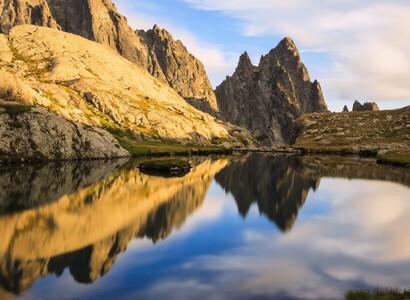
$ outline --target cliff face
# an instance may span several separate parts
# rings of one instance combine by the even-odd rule
[[[286,37],[268,54],[262,57],[258,67],[253,66],[246,51],[240,58],[238,66],[234,74],[226,79],[216,90],[218,106],[225,120],[248,129],[258,141],[265,145],[289,142],[287,131],[295,119],[303,113],[308,112],[319,112],[328,111],[320,85],[317,81],[311,82],[307,69],[302,62],[298,51],[293,41]]]
[[[163,141],[204,145],[229,144],[234,140],[240,143],[238,139],[233,136],[238,134],[232,126],[222,124],[209,115],[195,109],[166,84],[153,77],[146,71],[101,45],[78,36],[53,29],[28,25],[14,26],[8,36],[0,34],[0,121],[7,126],[0,130],[0,145],[4,156],[32,154],[38,150],[47,158],[56,158],[51,155],[61,153],[60,158],[71,158],[80,150],[79,158],[89,157],[87,153],[101,155],[94,151],[89,151],[97,140],[107,145],[107,156],[115,156],[124,149],[119,148],[116,140],[108,133],[103,137],[93,127],[103,129],[133,141]],[[11,140],[16,147],[9,147],[4,144]],[[49,112],[36,108],[30,106],[41,106],[46,108]],[[36,147],[29,141],[31,137],[35,138]],[[47,134],[55,143],[47,143]],[[36,128],[41,137],[32,134]],[[96,144],[95,149],[105,149]],[[21,135],[21,143],[16,140]],[[50,112],[56,116],[51,118]],[[76,128],[82,132],[77,134]]]
[[[138,34],[147,47],[149,56],[149,62],[147,66],[148,71],[154,76],[168,83],[173,88],[189,103],[198,109],[209,113],[213,113],[218,111],[215,95],[202,63],[192,55],[188,51],[180,40],[176,41],[172,38],[171,34],[155,25],[152,30],[144,31],[138,31]]]
[[[112,48],[124,57],[149,71],[154,76],[167,83],[174,89],[189,103],[201,110],[211,113],[217,111],[216,98],[201,62],[191,55],[180,41],[174,41],[171,35],[164,30],[160,30],[157,26],[147,32],[141,31],[134,32],[129,26],[126,18],[119,13],[111,0],[88,0],[84,1],[72,0],[0,0],[0,22],[1,28],[0,33],[8,33],[11,27],[23,24],[30,24],[55,28],[78,35]]]

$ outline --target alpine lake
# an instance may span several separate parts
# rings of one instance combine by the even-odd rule
[[[193,166],[190,171],[179,176],[165,176],[143,173],[138,167],[139,159],[32,165],[0,165],[0,299],[343,299],[348,290],[387,287],[406,289],[410,287],[410,172],[405,168],[377,164],[373,159],[335,156],[281,156],[255,153],[244,155],[185,158]]]

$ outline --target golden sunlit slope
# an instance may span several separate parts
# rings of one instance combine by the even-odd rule
[[[42,106],[67,120],[90,126],[102,128],[132,140],[159,141],[171,141],[184,144],[217,145],[222,144],[226,146],[241,145],[246,138],[240,136],[244,133],[229,125],[222,124],[209,115],[199,111],[188,104],[170,87],[152,76],[145,70],[125,59],[109,48],[81,37],[53,29],[28,25],[13,27],[9,36],[0,35],[0,76],[2,80],[0,87],[0,98],[3,104],[8,100],[16,101],[28,105]],[[7,123],[4,110],[0,122]],[[9,126],[8,130],[13,130],[13,126]]]

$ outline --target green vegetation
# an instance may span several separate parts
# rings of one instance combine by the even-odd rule
[[[381,154],[377,156],[377,161],[380,163],[386,163],[395,165],[400,166],[410,166],[410,152],[408,151],[391,151],[384,154]]]
[[[406,300],[410,299],[410,290],[406,290],[402,291],[398,289],[378,289],[376,290],[352,290],[347,292],[345,296],[345,300]]]
[[[232,154],[233,150],[216,146],[185,145],[174,143],[176,142],[164,140],[163,142],[143,141],[137,141],[133,135],[132,130],[122,129],[115,125],[104,122],[102,127],[109,132],[118,140],[119,144],[133,156],[153,156],[176,155],[198,155],[221,154]]]
[[[377,157],[378,162],[406,166],[410,166],[410,137],[408,129],[409,124],[408,120],[409,107],[404,109],[369,112],[306,114],[296,121],[291,130],[293,140],[297,140],[293,148],[300,150],[305,153],[313,153],[346,155],[351,154],[370,157]],[[386,154],[380,155],[380,154],[388,150]]]
[[[117,134],[113,134],[123,148],[130,152],[131,156],[151,156],[174,155],[198,155],[221,154],[232,154],[232,150],[224,148],[218,147],[206,147],[195,145],[187,145],[175,144],[167,141],[163,142],[135,141],[126,136],[122,136]]]
[[[27,105],[7,103],[0,103],[0,108],[4,108],[5,109],[7,114],[8,114],[12,117],[19,116],[17,115],[25,113],[29,111],[30,111],[32,107]]]

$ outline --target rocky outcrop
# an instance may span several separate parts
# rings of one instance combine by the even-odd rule
[[[41,26],[45,26],[55,28],[61,28],[53,16],[49,6],[47,0],[30,0],[22,1],[0,0],[0,33],[4,33],[8,34],[10,29],[16,25],[27,24],[31,24]]]
[[[0,146],[0,155],[1,159],[12,160],[30,159],[39,160],[49,159],[58,160],[64,159],[69,160],[75,160],[95,158],[108,158],[130,156],[129,152],[122,148],[114,137],[106,131],[95,127],[86,126],[80,123],[72,122],[38,107],[31,108],[22,106],[26,111],[15,112],[17,106],[11,106],[9,105],[5,108],[0,106]]]
[[[151,30],[134,32],[128,24],[127,19],[119,13],[111,0],[88,0],[84,1],[72,0],[0,0],[0,24],[2,29],[0,33],[8,33],[10,28],[17,25],[26,24],[45,26],[55,28],[81,36],[109,47],[116,51],[124,57],[149,71],[154,76],[167,83],[174,89],[189,103],[201,110],[212,113],[218,111],[214,93],[202,63],[189,53],[181,41],[174,41],[170,34],[156,26]]]
[[[198,109],[210,113],[216,113],[218,109],[215,95],[202,63],[192,55],[188,51],[180,40],[176,41],[172,38],[171,34],[155,25],[152,30],[137,32],[141,39],[147,47],[149,56],[149,61],[147,68],[152,75],[168,83],[173,88],[189,103]]]
[[[362,105],[358,100],[356,100],[353,105],[352,111],[378,111],[380,110],[378,106],[375,102],[366,102]]]
[[[295,147],[304,149],[308,151],[324,151],[346,153],[353,153],[357,154],[362,153],[368,154],[387,151],[402,151],[410,153],[410,121],[409,117],[410,107],[396,110],[371,111],[357,112],[348,114],[342,113],[305,114],[296,121],[292,127],[291,131],[295,137]]]
[[[219,109],[225,120],[248,129],[259,142],[265,145],[279,144],[289,142],[288,130],[295,119],[305,112],[319,112],[328,111],[320,85],[317,81],[311,82],[306,68],[302,62],[298,51],[293,41],[289,38],[285,38],[268,54],[262,57],[258,67],[253,66],[246,51],[240,58],[239,63],[234,74],[226,79],[221,85],[216,88],[216,93]]]
[[[49,111],[69,121],[110,131],[118,136],[134,141],[159,141],[176,142],[182,144],[213,145],[239,145],[248,138],[241,137],[244,131],[238,131],[232,126],[223,124],[207,114],[199,111],[190,105],[166,84],[153,77],[146,71],[120,56],[116,53],[97,43],[89,41],[81,37],[53,29],[28,25],[21,25],[13,28],[8,36],[0,35],[0,73],[3,80],[0,83],[0,98],[5,103],[17,100],[20,104],[45,107]],[[69,152],[59,151],[64,157],[73,157],[75,152]],[[24,155],[37,150],[17,148]],[[28,114],[32,119],[36,116],[41,117],[42,114]],[[3,122],[9,122],[4,113]],[[46,157],[50,154],[55,150],[50,148]],[[108,151],[106,156],[116,155]],[[50,142],[44,147],[52,147]],[[80,147],[84,152],[88,147]]]
[[[342,112],[349,112],[349,110],[347,106],[345,105]]]

